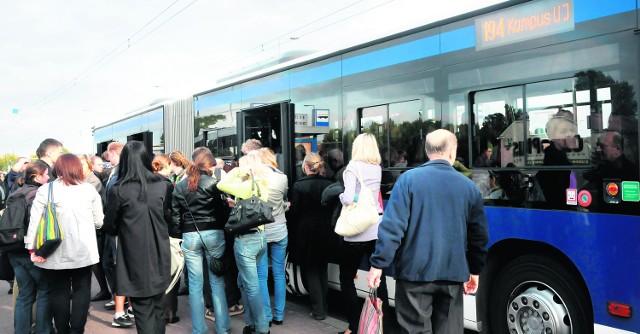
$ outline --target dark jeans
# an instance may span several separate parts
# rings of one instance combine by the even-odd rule
[[[305,286],[309,292],[311,304],[311,311],[314,316],[322,317],[326,317],[328,309],[327,301],[328,285],[328,274],[327,270],[328,264],[326,263],[312,264],[301,266],[301,269],[304,274],[306,283]]]
[[[87,318],[90,304],[91,282],[91,266],[81,268],[58,270],[45,270],[52,283],[51,308],[57,333],[59,334],[74,333],[83,333]],[[73,298],[70,297],[73,290]]]
[[[100,260],[102,264],[104,271],[105,277],[109,286],[109,287],[115,297],[115,273],[116,251],[116,247],[115,236],[108,234],[104,234],[104,245],[102,253],[100,256]]]
[[[138,334],[165,334],[164,303],[164,292],[157,295],[149,297],[129,297],[133,305],[133,310],[135,318],[136,328]]]
[[[364,300],[358,297],[354,281],[361,263],[366,261],[366,271],[370,268],[369,259],[375,248],[376,240],[372,240],[365,242],[343,242],[340,249],[342,255],[340,264],[340,281],[344,307],[349,325],[349,329],[354,333],[358,333],[359,320]],[[381,282],[377,291],[378,297],[383,301],[383,314],[390,314],[391,309],[388,303],[388,293],[384,274],[381,278]],[[388,317],[383,317],[383,322],[385,329],[388,328]]]
[[[396,287],[395,302],[397,319],[401,329],[401,333],[414,333],[459,334],[464,332],[462,283],[448,282],[412,282],[400,280],[396,280]]]
[[[14,311],[14,328],[16,334],[29,334],[31,329],[32,313],[32,306],[36,299],[37,294],[36,321],[36,333],[51,333],[52,322],[50,308],[51,283],[43,269],[36,267],[30,259],[30,255],[20,254],[8,254],[9,260],[14,270],[17,283],[19,288]]]

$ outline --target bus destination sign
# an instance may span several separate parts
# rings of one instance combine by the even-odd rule
[[[575,22],[573,0],[544,0],[518,6],[481,17],[475,20],[476,36],[476,50],[481,50],[559,33],[573,30]]]

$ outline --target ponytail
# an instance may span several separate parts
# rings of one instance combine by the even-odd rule
[[[204,172],[208,175],[212,175],[210,168],[216,165],[215,159],[211,153],[203,153],[198,156],[195,162],[189,166],[186,173],[188,177],[188,185],[187,189],[191,192],[196,192],[201,176],[200,172]]]
[[[320,155],[316,153],[312,152],[311,152],[306,155],[304,159],[304,163],[309,169],[312,173],[313,174],[318,174],[322,176],[326,175],[325,174],[325,168],[324,163]]]

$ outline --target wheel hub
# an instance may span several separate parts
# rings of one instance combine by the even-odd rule
[[[512,299],[508,307],[507,316],[508,327],[511,334],[571,334],[571,328],[568,319],[568,314],[565,306],[552,290],[544,287],[540,287],[532,286]]]

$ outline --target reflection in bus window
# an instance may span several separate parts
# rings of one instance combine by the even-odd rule
[[[362,108],[360,115],[361,133],[371,133],[376,137],[382,159],[382,177],[381,192],[388,195],[400,174],[402,173],[404,168],[421,166],[426,160],[424,149],[424,140],[427,133],[440,127],[440,122],[430,119],[424,119],[422,115],[435,115],[432,100],[425,100],[423,105],[423,101],[419,100],[409,101]]]

